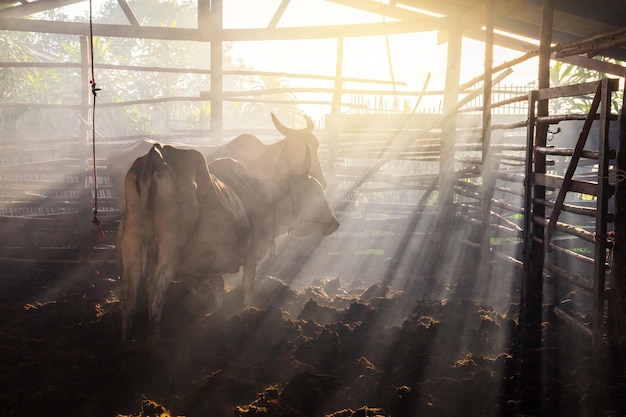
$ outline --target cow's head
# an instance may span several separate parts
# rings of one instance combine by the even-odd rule
[[[286,181],[286,193],[285,197],[287,205],[293,213],[292,225],[289,228],[289,233],[295,236],[302,236],[317,232],[319,231],[324,236],[332,234],[339,227],[339,223],[329,207],[329,204],[325,197],[323,189],[319,181],[308,174],[311,163],[311,152],[307,149],[305,153],[305,159],[301,171]]]
[[[298,180],[290,190],[290,193],[295,194],[292,197],[299,209],[297,221],[289,231],[293,236],[302,236],[317,232],[319,231],[324,236],[332,234],[339,227],[339,223],[329,207],[329,204],[324,195],[323,189],[318,181],[311,177],[304,179]]]
[[[304,116],[307,124],[305,128],[301,129],[296,129],[285,127],[273,113],[271,115],[272,121],[277,130],[285,136],[277,163],[277,177],[282,178],[293,175],[296,172],[300,172],[302,167],[305,163],[307,149],[312,155],[310,166],[309,174],[316,179],[321,184],[323,188],[326,188],[327,182],[324,177],[321,166],[318,153],[320,145],[318,139],[313,133],[314,123],[308,116]]]
[[[224,282],[222,274],[215,274],[199,273],[188,273],[183,275],[183,282],[189,291],[191,299],[193,310],[205,312],[214,310],[221,307],[224,294]]]

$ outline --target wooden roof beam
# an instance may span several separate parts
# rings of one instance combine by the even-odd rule
[[[558,58],[585,53],[590,57],[597,55],[602,51],[607,49],[626,45],[626,28],[621,28],[611,32],[568,44],[563,44],[556,47]]]
[[[569,64],[615,76],[622,77],[626,77],[626,67],[580,55],[559,54],[558,51],[562,49],[567,51],[568,45],[580,44],[585,41],[565,44],[559,44],[553,48],[555,52],[552,53],[552,59],[558,60]],[[538,55],[538,45],[534,44],[518,39],[506,37],[502,35],[494,34],[497,45],[526,53],[526,58],[529,59]],[[484,41],[484,31],[478,29],[474,29],[464,35],[468,37],[480,41]]]
[[[485,25],[487,13],[486,7],[486,3],[483,3],[478,6],[463,14],[460,20],[463,26],[462,30],[464,33],[470,30],[474,30],[478,29],[483,35],[482,42],[484,39],[484,32],[481,28]],[[494,4],[494,8],[493,12],[494,20],[498,18],[509,14],[527,5],[528,0],[497,0]],[[438,35],[438,43],[444,43],[447,41],[447,31],[441,31]]]
[[[481,3],[480,5],[463,14],[461,19],[464,31],[472,27],[483,27],[486,23],[487,11],[486,7],[487,7],[486,3]],[[516,11],[526,6],[529,0],[498,0],[494,2],[493,18],[496,19],[505,15],[512,14]]]
[[[607,74],[617,76],[622,78],[626,77],[626,67],[611,63],[579,55],[570,56],[558,58],[553,53],[553,58],[566,63]]]
[[[342,25],[296,27],[265,29],[223,29],[222,34],[222,41],[283,40],[313,39],[386,35],[406,33],[415,33],[439,30],[443,24],[442,19],[423,18],[418,20]],[[94,36],[172,40],[209,41],[207,35],[202,31],[192,28],[181,28],[167,27],[100,24],[94,23],[93,28]],[[58,34],[89,35],[89,23],[47,21],[18,18],[0,18],[0,27],[4,30]]]
[[[379,1],[371,0],[328,0],[328,1],[355,9],[380,15],[386,17],[402,20],[406,20],[421,19],[425,17],[425,15],[411,10],[386,4]]]
[[[459,10],[459,6],[451,3],[453,2],[445,1],[421,0],[399,0],[395,3],[404,4],[406,7],[418,9],[446,16],[448,16],[454,13]]]
[[[138,21],[132,10],[128,4],[126,0],[117,0],[120,7],[131,25],[136,27],[140,26]]]
[[[284,13],[290,2],[290,0],[282,0],[281,4],[278,7],[268,26],[269,29],[275,28],[282,17]]]
[[[20,18],[41,12],[74,4],[79,3],[84,0],[56,0],[53,2],[39,0],[41,1],[34,1],[16,6],[8,7],[0,10],[0,17]]]
[[[315,39],[349,37],[361,37],[387,35],[407,33],[418,33],[439,30],[444,22],[440,19],[424,18],[416,20],[358,24],[340,25],[316,26],[291,27],[268,29],[224,29],[223,40],[228,41],[280,40],[311,39]]]

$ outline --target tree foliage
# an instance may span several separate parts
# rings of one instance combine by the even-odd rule
[[[560,61],[553,61],[550,70],[550,83],[551,87],[555,87],[597,81],[608,76],[598,71],[588,70],[588,69],[564,63]],[[551,108],[550,111],[555,114],[570,113],[579,113],[583,114],[588,113],[591,103],[590,98],[578,97],[567,97],[550,101]],[[612,110],[617,112],[621,107],[623,92],[619,91],[614,94],[612,102]],[[617,61],[607,59],[607,61],[622,64]]]
[[[100,90],[97,94],[97,131],[102,136],[165,135],[182,131],[206,130],[209,126],[211,107],[209,101],[199,101],[201,91],[210,91],[210,44],[201,42],[123,38],[95,37],[89,41],[93,46],[93,57],[96,67],[94,78]],[[77,137],[87,121],[81,120],[79,105],[93,98],[84,84],[89,74],[81,74],[81,44],[78,36],[0,31],[0,61],[11,63],[73,63],[73,66],[0,66],[0,83],[4,107],[0,107],[0,130],[3,138],[46,137]],[[167,27],[195,27],[197,20],[196,2],[185,0],[128,1],[135,16],[141,25]],[[251,128],[269,124],[269,112],[277,110],[277,106],[261,102],[240,103],[226,101],[224,105],[224,127]],[[224,76],[223,91],[236,91],[286,87],[286,82],[276,77],[246,76]],[[94,11],[94,22],[129,24],[117,1],[110,0]],[[223,44],[223,69],[250,69],[231,58],[231,45]],[[298,114],[294,95],[278,94],[267,99],[294,100],[294,106],[281,106],[282,114]],[[48,20],[67,20],[68,16],[57,9],[42,14]],[[89,15],[73,17],[76,20],[88,21]],[[53,105],[74,105],[73,109],[48,106]],[[102,64],[125,67],[121,68],[101,68]]]

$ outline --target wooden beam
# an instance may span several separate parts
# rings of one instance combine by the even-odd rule
[[[495,26],[495,20],[503,15],[514,14],[518,10],[527,6],[528,6],[529,0],[498,0],[493,2],[493,8],[490,12],[487,3],[483,3],[466,13],[462,17],[464,27],[467,29],[472,25],[477,26],[481,26],[486,25],[489,19],[493,19],[491,24]]]
[[[580,55],[571,55],[565,52],[570,44],[559,44],[553,48],[551,58],[559,61],[608,74],[622,77],[626,77],[626,68],[619,65],[594,59]],[[499,46],[519,51],[525,53],[516,64],[535,57],[539,52],[536,44],[521,39],[517,39],[498,34],[494,34],[495,44]],[[480,41],[484,40],[484,31],[476,28],[466,31],[463,35],[469,38]],[[561,53],[555,52],[563,49]]]
[[[410,20],[424,18],[424,14],[413,11],[403,8],[373,0],[327,0],[331,2],[355,9],[380,15],[386,17],[403,20]]]
[[[127,0],[117,0],[120,6],[128,20],[131,25],[131,26],[138,27],[140,26],[138,21],[132,10],[126,1]]]
[[[222,41],[246,41],[315,39],[347,37],[361,37],[409,33],[418,33],[439,30],[444,23],[439,19],[425,18],[424,19],[396,22],[389,22],[343,25],[313,26],[261,29],[224,29],[222,33]],[[135,27],[129,25],[93,24],[93,36],[171,40],[208,41],[203,31],[193,28],[181,28],[146,26]],[[0,22],[0,29],[12,31],[78,35],[89,35],[89,23],[47,21],[18,18],[9,18],[1,17]]]
[[[447,46],[447,59],[443,103],[443,114],[447,115],[441,131],[441,139],[439,169],[439,186],[437,200],[439,211],[436,223],[437,231],[441,237],[433,247],[434,252],[431,256],[436,260],[426,275],[431,277],[430,279],[434,280],[444,262],[451,237],[455,213],[454,189],[455,181],[455,143],[458,139],[454,124],[458,116],[456,112],[459,101],[462,46],[462,34],[460,30],[460,16],[456,15],[446,19],[450,36]]]
[[[93,23],[93,36],[99,36],[169,40],[201,40],[198,29],[186,28],[156,27],[135,27],[128,25],[101,24]],[[89,36],[89,23],[48,21],[42,20],[37,21],[29,19],[15,18],[6,18],[2,17],[0,20],[0,26],[3,30],[55,34],[82,35]]]
[[[592,321],[593,345],[595,353],[601,353],[603,348],[605,321],[605,309],[606,273],[605,262],[609,246],[607,233],[608,229],[607,220],[609,199],[614,193],[615,187],[610,185],[608,180],[610,162],[608,158],[610,121],[611,103],[611,94],[614,89],[610,87],[609,79],[605,78],[600,81],[600,117],[598,137],[598,148],[601,156],[598,162],[598,169],[597,173],[598,189],[596,212],[594,254],[594,284]]]
[[[463,14],[461,20],[463,33],[470,30],[476,30],[481,34],[477,36],[477,40],[484,41],[485,34],[481,27],[486,25],[487,20],[488,8],[486,3],[483,2],[469,11]],[[494,3],[493,8],[489,13],[493,16],[491,25],[494,25],[495,19],[501,16],[513,13],[517,10],[527,6],[528,0],[498,0]],[[447,41],[447,35],[443,32],[438,36],[438,41],[442,43]],[[493,29],[497,29],[495,25]]]
[[[597,51],[601,51],[607,49],[619,46],[626,44],[626,28],[620,28],[620,29],[576,42],[558,45],[554,48],[557,52],[557,59],[563,56],[576,55],[586,53],[593,51],[593,55],[597,55]]]
[[[19,18],[37,13],[78,3],[84,0],[55,0],[54,2],[46,1],[38,1],[26,2],[20,5],[5,8],[0,10],[0,17],[4,17]]]
[[[339,38],[337,42],[337,51],[336,64],[334,85],[332,91],[333,97],[332,95],[331,115],[337,115],[341,113],[341,101],[343,84],[342,77],[343,72],[344,44],[344,38]]]
[[[491,275],[491,229],[489,226],[491,222],[491,207],[495,185],[495,178],[493,174],[494,166],[494,159],[491,151],[492,123],[491,115],[492,107],[492,91],[494,26],[494,19],[496,0],[487,0],[484,6],[484,10],[483,17],[486,21],[485,39],[483,99],[482,120],[482,171],[481,173],[483,185],[482,189],[481,238],[481,276],[488,277]]]
[[[312,26],[295,27],[268,29],[224,29],[224,41],[280,40],[315,39],[349,37],[376,36],[409,33],[418,33],[439,30],[445,23],[440,19],[424,18],[407,21],[402,21],[344,25]]]
[[[535,173],[533,177],[533,183],[538,186],[552,188],[556,189],[562,187],[563,183],[563,178],[561,177],[547,174]],[[570,191],[596,196],[598,193],[598,184],[590,181],[578,180],[571,180],[570,187]],[[536,197],[540,200],[542,198]]]
[[[218,144],[222,141],[223,129],[223,104],[224,100],[223,83],[223,41],[222,37],[223,29],[223,0],[211,0],[211,8],[209,16],[210,56],[211,68],[210,81],[211,79],[210,92],[211,111],[210,114],[210,131],[211,143]]]
[[[275,28],[282,17],[284,13],[290,2],[290,0],[282,0],[281,4],[278,7],[269,24],[268,23],[268,28]]]
[[[611,356],[611,363],[615,365],[611,373],[614,378],[621,377],[626,367],[626,182],[621,181],[616,184],[615,205],[615,218],[614,229],[615,235],[612,258],[611,283],[611,296],[608,303],[608,320],[607,333]],[[626,94],[624,94],[622,100],[616,168],[620,170],[626,170]]]
[[[582,55],[575,55],[556,58],[556,53],[552,56],[559,61],[591,70],[611,75],[617,76],[622,78],[626,77],[626,67],[608,62],[586,57]]]
[[[543,359],[541,351],[542,341],[542,325],[544,250],[542,242],[544,237],[544,227],[535,223],[528,224],[528,218],[545,218],[545,206],[533,204],[526,213],[525,228],[531,227],[529,236],[527,231],[525,235],[525,250],[529,251],[525,261],[521,292],[519,320],[521,328],[521,355],[525,365],[521,370],[520,380],[522,393],[522,410],[529,412],[535,404],[539,404],[542,392],[542,363]],[[538,88],[548,88],[550,80],[550,58],[554,16],[554,8],[555,0],[542,0],[538,76]],[[546,199],[546,186],[537,182],[538,177],[546,176],[546,160],[545,155],[538,154],[534,158],[530,156],[526,171],[534,172],[532,186],[525,189],[527,194],[539,199]],[[535,143],[529,143],[530,149],[534,146],[546,146],[548,124],[538,122],[535,127],[534,123],[530,125],[528,137],[533,139]],[[536,105],[536,116],[547,116],[549,107],[546,99],[529,100],[530,107]],[[534,159],[534,168],[528,166]]]

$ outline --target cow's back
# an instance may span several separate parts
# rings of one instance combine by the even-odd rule
[[[264,257],[273,241],[277,231],[277,225],[279,221],[276,217],[275,194],[269,190],[268,184],[275,184],[277,180],[262,180],[250,174],[246,166],[230,158],[221,158],[209,163],[209,169],[212,174],[219,179],[238,196],[249,223],[250,245],[245,260],[257,262]]]

